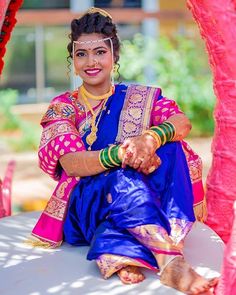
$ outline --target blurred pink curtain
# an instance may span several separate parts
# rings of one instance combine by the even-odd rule
[[[216,104],[214,112],[215,124],[215,132],[212,145],[213,160],[210,172],[207,178],[207,189],[206,193],[208,208],[208,213],[207,224],[216,231],[223,240],[227,242],[230,235],[233,222],[233,204],[236,199],[236,0],[187,0],[187,5],[191,12],[199,27],[201,35],[205,42],[208,53],[213,75],[214,90],[216,95]]]
[[[225,249],[224,256],[223,268],[222,269],[221,278],[215,291],[215,295],[235,295],[236,293],[236,202],[234,202],[234,220],[231,235]]]
[[[13,160],[8,163],[5,175],[2,182],[1,178],[0,181],[0,218],[3,217],[10,216],[12,212],[11,207],[11,190],[13,175],[16,163],[14,160]]]

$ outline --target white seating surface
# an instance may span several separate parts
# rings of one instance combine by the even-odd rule
[[[94,261],[87,261],[86,258],[88,247],[73,247],[65,243],[60,248],[54,249],[48,249],[34,248],[25,244],[24,241],[28,238],[35,223],[41,212],[30,212],[0,219],[0,295],[76,295],[102,295],[106,294],[113,295],[150,295],[163,294],[167,295],[184,294],[171,288],[162,285],[159,280],[157,275],[153,272],[145,270],[146,279],[142,283],[131,285],[123,285],[115,275],[107,280],[102,279],[99,271]],[[196,223],[186,239],[185,248],[185,256],[197,272],[209,278],[220,274],[223,258],[224,244],[220,238],[207,226],[200,223]]]

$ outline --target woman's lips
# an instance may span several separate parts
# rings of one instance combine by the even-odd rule
[[[89,69],[85,70],[85,73],[89,76],[95,76],[101,72],[101,69],[93,68],[94,69]]]

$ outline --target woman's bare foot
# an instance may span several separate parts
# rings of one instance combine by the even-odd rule
[[[141,282],[146,278],[137,266],[127,266],[118,271],[117,274],[122,282],[122,283],[127,284],[132,284]]]
[[[183,257],[179,256],[174,259],[166,266],[161,275],[160,279],[162,283],[166,285],[176,289],[184,293],[193,295],[198,294],[211,294],[210,289],[217,285],[219,279],[215,278],[209,280],[205,279],[194,271],[189,264],[185,261]]]

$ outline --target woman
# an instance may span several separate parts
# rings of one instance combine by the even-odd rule
[[[197,294],[208,290],[215,284],[216,280],[209,281],[200,276],[185,262],[182,252],[182,242],[195,220],[193,209],[193,190],[201,194],[202,190],[197,164],[198,158],[185,144],[180,142],[189,132],[191,128],[190,122],[173,101],[163,97],[159,88],[134,85],[128,87],[122,84],[113,86],[112,75],[114,65],[118,63],[120,44],[111,16],[101,9],[92,8],[80,18],[72,21],[70,40],[68,50],[76,74],[84,81],[73,93],[67,92],[53,99],[41,123],[44,129],[39,150],[40,167],[59,182],[46,208],[33,231],[33,235],[39,238],[42,245],[54,247],[61,243],[63,231],[65,241],[73,245],[91,245],[87,259],[95,260],[105,279],[117,273],[123,283],[137,283],[145,278],[139,268],[145,267],[159,272],[162,283],[189,294]],[[186,156],[189,161],[194,163],[190,179]]]

